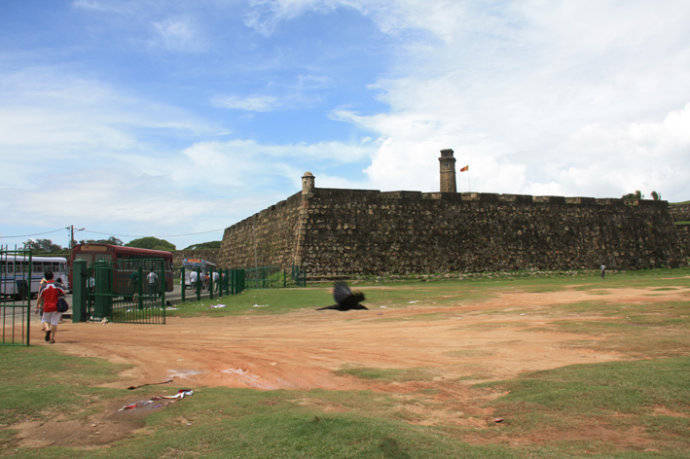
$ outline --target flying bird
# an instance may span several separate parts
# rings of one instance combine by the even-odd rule
[[[346,283],[342,282],[336,282],[333,288],[333,295],[337,304],[325,307],[319,308],[316,310],[321,310],[332,309],[341,311],[345,311],[353,309],[362,309],[367,310],[368,308],[359,303],[365,299],[363,292],[352,292]]]

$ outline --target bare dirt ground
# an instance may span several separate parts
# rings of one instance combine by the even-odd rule
[[[177,385],[245,387],[261,389],[387,389],[378,382],[333,374],[344,367],[421,368],[432,369],[440,379],[494,379],[511,378],[521,372],[553,368],[576,363],[589,363],[620,359],[619,355],[565,347],[569,340],[598,340],[596,336],[550,332],[533,332],[528,330],[562,318],[541,314],[543,306],[594,300],[612,302],[674,301],[687,299],[687,290],[617,289],[604,293],[571,290],[543,293],[508,293],[487,301],[438,307],[432,307],[417,303],[398,309],[377,309],[344,312],[303,310],[277,315],[250,314],[242,316],[182,318],[168,317],[166,326],[92,323],[75,324],[66,322],[59,326],[57,347],[68,354],[99,357],[120,363],[131,363],[133,367],[122,374],[122,385],[126,386],[174,378]],[[37,327],[33,327],[32,342],[43,344]]]
[[[174,379],[170,386],[161,386],[162,392],[184,387],[218,386],[254,388],[260,390],[283,389],[373,390],[392,394],[403,402],[427,387],[435,404],[404,404],[413,421],[420,424],[455,424],[481,427],[491,422],[492,413],[476,401],[501,395],[470,388],[479,381],[513,378],[521,372],[549,369],[572,364],[591,363],[624,359],[624,355],[568,345],[583,340],[596,343],[600,337],[543,330],[544,324],[567,317],[546,314],[545,306],[595,300],[599,301],[632,303],[687,300],[690,289],[682,288],[657,291],[650,289],[622,289],[581,291],[571,288],[564,291],[541,293],[506,293],[486,301],[458,303],[441,307],[415,303],[403,308],[373,307],[369,310],[342,312],[305,309],[278,315],[249,314],[241,316],[182,318],[169,317],[167,325],[141,325],[88,323],[74,324],[67,322],[60,325],[55,347],[70,355],[100,357],[118,363],[131,364],[114,386],[121,387]],[[398,369],[424,368],[428,377],[421,381],[400,381],[368,380],[334,372],[347,367],[368,367]],[[21,429],[25,439],[41,437],[38,424]],[[103,423],[113,424],[105,413],[88,421],[94,431]],[[38,325],[32,328],[32,342],[45,346]],[[121,437],[135,428],[135,423],[121,426]],[[582,320],[599,318],[573,313],[566,316]],[[338,410],[338,406],[323,406],[327,410]]]

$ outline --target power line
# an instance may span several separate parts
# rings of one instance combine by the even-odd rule
[[[45,232],[29,234],[21,235],[9,235],[11,236],[4,235],[0,235],[0,238],[16,238],[29,237],[42,235],[55,233],[64,230],[64,228],[61,228],[57,229]]]
[[[194,235],[205,234],[220,231],[224,231],[226,228],[219,228],[221,229],[216,229],[198,232],[179,234],[161,235],[157,237],[161,238],[167,238],[189,236]],[[88,233],[104,235],[119,237],[147,237],[151,235],[141,235],[121,234],[109,233],[107,232],[93,231],[85,228],[84,232]]]
[[[0,239],[18,238],[38,236],[59,232],[64,230],[64,228],[60,228],[58,229],[52,230],[44,232],[20,235],[0,235]],[[225,228],[181,234],[175,234],[158,236],[161,238],[166,238],[190,236],[211,233],[225,230]],[[109,236],[120,237],[131,237],[135,238],[140,237],[148,237],[148,235],[137,235],[119,234],[104,232],[90,230],[85,228],[82,232]]]

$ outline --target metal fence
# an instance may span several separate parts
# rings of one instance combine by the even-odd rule
[[[117,260],[113,263],[106,260],[99,260],[90,268],[84,263],[75,262],[73,266],[73,321],[100,320],[106,319],[113,322],[148,324],[166,324],[166,277],[165,262],[160,259],[145,259],[134,258]]]
[[[32,277],[31,268],[31,252],[27,250],[9,250],[0,246],[0,345],[30,345],[30,321],[31,281]]]
[[[200,268],[192,268],[193,273],[190,277],[190,269],[183,266],[180,270],[180,277],[181,302],[238,294],[246,289],[255,288],[282,288],[306,285],[306,275],[299,267],[293,266],[288,270],[273,266],[265,266],[252,268],[222,269],[209,269],[205,271]]]
[[[244,269],[245,273],[245,284],[246,288],[282,288],[300,286],[306,286],[306,277],[303,271],[298,267],[293,265],[289,271],[276,266],[264,266]]]
[[[243,270],[229,269],[210,269],[205,272],[199,268],[187,268],[183,266],[180,269],[180,278],[181,300],[183,302],[189,299],[196,299],[220,297],[231,294],[237,294],[241,292],[245,289]]]

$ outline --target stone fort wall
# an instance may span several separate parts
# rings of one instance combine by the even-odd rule
[[[618,199],[575,198],[465,193],[382,192],[375,190],[358,190],[309,188],[226,229],[220,253],[221,263],[228,266],[278,265],[286,268],[293,264],[302,265],[310,279],[362,275],[489,271],[523,269],[593,269],[603,264],[620,270],[685,265],[685,249],[680,243],[665,201],[640,200],[626,203]]]
[[[686,223],[690,221],[690,203],[686,202],[687,203],[680,203],[669,205],[669,211],[675,223],[676,222],[683,222],[675,224],[682,244],[684,245],[686,253],[690,257],[690,224]]]
[[[219,257],[221,265],[227,267],[238,268],[270,265],[290,268],[295,261],[299,219],[302,202],[301,193],[297,193],[286,199],[230,227],[225,229]]]

